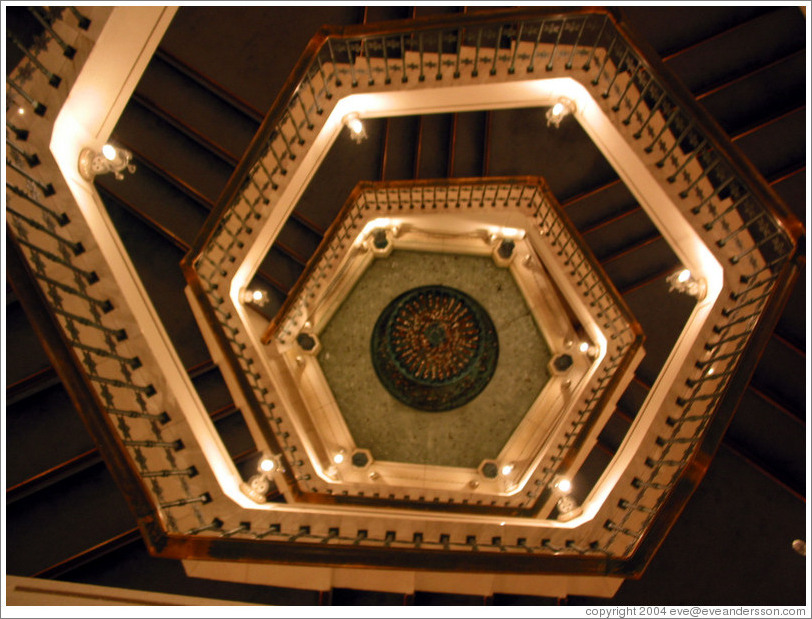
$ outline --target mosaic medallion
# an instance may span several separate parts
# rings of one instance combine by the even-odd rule
[[[492,321],[482,306],[464,292],[445,286],[423,286],[405,292],[392,301],[382,312],[375,325],[371,341],[372,361],[378,378],[391,395],[408,406],[423,411],[438,412],[460,407],[475,398],[487,385],[494,373],[498,357],[498,340]]]

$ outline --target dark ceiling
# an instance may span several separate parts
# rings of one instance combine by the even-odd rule
[[[186,577],[179,562],[149,557],[134,521],[12,293],[6,303],[7,386],[6,390],[7,572],[11,574],[270,604],[444,604],[601,604],[804,604],[804,560],[790,548],[794,538],[806,539],[806,281],[798,281],[708,472],[641,579],[624,583],[612,600],[503,596],[456,596],[417,592],[414,597],[339,589],[326,596],[310,591],[215,582]],[[257,455],[251,438],[202,339],[183,294],[184,281],[179,265],[251,138],[311,36],[324,24],[349,24],[463,11],[463,7],[199,7],[181,7],[115,129],[113,139],[133,152],[139,171],[121,182],[99,177],[97,188],[180,355],[236,462],[250,468]],[[338,139],[256,279],[272,296],[268,316],[284,300],[341,204],[358,180],[530,174],[544,176],[645,329],[647,355],[581,473],[584,482],[598,475],[619,444],[692,307],[686,299],[668,293],[664,277],[679,266],[677,258],[576,122],[564,122],[558,131],[546,127],[543,110],[521,109],[374,120],[368,123],[369,139],[361,145]],[[797,217],[806,222],[806,119],[805,20],[797,7],[628,7],[624,14],[756,167]]]

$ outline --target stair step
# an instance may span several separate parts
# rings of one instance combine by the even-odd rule
[[[132,527],[132,514],[120,491],[101,460],[97,464],[51,486],[48,492],[35,493],[11,504],[6,511],[6,550],[8,558],[7,568],[9,573],[32,575],[111,538]],[[62,526],[52,526],[55,518],[59,519]]]
[[[193,140],[184,135],[165,121],[138,105],[127,105],[115,129],[114,138],[126,143],[169,174],[177,178],[183,184],[191,188],[203,196],[210,202],[214,203],[234,169],[225,163],[217,156],[203,149]]]
[[[205,150],[219,158],[227,165],[235,167],[238,162],[237,156],[230,153],[204,135],[196,128],[188,124],[178,116],[169,111],[145,96],[135,93],[130,101],[130,105],[138,105],[170,125],[192,140]]]
[[[626,247],[640,243],[658,233],[656,228],[644,211],[638,207],[628,211],[623,212],[605,221],[603,225],[594,226],[584,233],[584,239],[599,261],[620,251]]]
[[[805,175],[805,165],[795,173],[789,175],[772,184],[773,188],[789,207],[791,212],[805,225],[807,220],[806,213],[806,197],[807,187]]]
[[[322,6],[315,10],[305,10],[301,7],[279,5],[272,7],[253,6],[232,10],[216,6],[181,7],[176,13],[162,40],[160,49],[188,65],[219,91],[228,93],[229,99],[243,101],[248,109],[254,109],[264,115],[271,106],[313,35],[325,24],[342,25],[359,23],[364,9],[356,6]]]
[[[643,345],[646,354],[635,373],[648,384],[652,384],[660,372],[695,305],[696,299],[687,295],[668,291],[668,285],[664,279],[659,283],[655,283],[625,295],[624,299],[643,329],[646,339]],[[643,262],[648,260],[646,252],[637,251],[631,254],[631,259]],[[636,409],[627,409],[623,409],[631,414]],[[655,261],[656,255],[649,258]]]
[[[177,64],[170,63],[167,56],[155,55],[136,88],[136,94],[145,97],[178,118],[182,118],[184,122],[234,157],[239,159],[247,147],[259,126],[258,121],[208,88],[179,69]]]
[[[572,478],[572,490],[571,494],[580,504],[584,501],[601,476],[612,459],[612,454],[601,448],[601,444],[597,443],[590,452],[579,468],[577,472]]]
[[[658,7],[637,5],[624,7],[623,11],[635,28],[661,56],[666,58],[680,51],[701,43],[707,39],[724,33],[728,30],[771,11],[769,7],[741,6],[732,11],[730,7],[700,6],[683,7],[663,6]]]
[[[805,411],[805,394],[803,389],[796,388],[796,386],[805,384],[807,379],[805,371],[805,357],[793,348],[783,343],[775,338],[771,338],[766,346],[762,357],[756,368],[751,382],[755,387],[769,396],[790,411],[800,419],[804,419]]]
[[[456,114],[457,120],[455,136],[455,142],[453,148],[453,168],[451,176],[458,177],[480,177],[483,173],[485,140],[487,128],[487,112],[476,111]]]
[[[676,269],[680,262],[663,237],[652,237],[637,246],[629,248],[622,253],[611,256],[603,263],[603,267],[616,287],[620,289],[624,289],[636,282],[645,279],[650,275],[664,271],[670,268]]]
[[[277,238],[277,244],[285,248],[284,251],[302,265],[306,265],[318,247],[321,237],[314,232],[295,218],[291,217],[285,223]]]
[[[50,366],[49,358],[42,347],[20,303],[6,305],[5,322],[6,327],[4,347],[14,362],[7,365],[5,384],[11,385],[32,375]]]
[[[414,175],[414,163],[416,156],[416,147],[420,121],[418,116],[403,116],[390,118],[386,148],[386,153],[384,175],[386,181],[412,179]]]
[[[188,246],[192,245],[208,214],[205,209],[147,166],[141,165],[135,175],[126,175],[120,182],[108,175],[98,177],[96,181],[98,187],[111,196],[137,210],[138,214],[153,221],[182,240]],[[166,208],[170,203],[173,208]]]
[[[574,118],[564,119],[559,128],[548,127],[544,108],[496,110],[491,113],[488,175],[497,176],[531,175],[544,177],[557,200],[562,203],[582,192],[587,187],[596,187],[614,180],[617,176],[614,170]],[[504,139],[500,136],[511,136],[511,139]]]
[[[366,7],[366,23],[369,24],[384,21],[406,19],[410,19],[412,10],[411,7],[403,6],[372,5]]]
[[[209,370],[192,379],[195,389],[199,395],[207,411],[211,414],[228,406],[233,405],[232,397],[224,380],[218,366],[213,365]]]
[[[421,117],[419,140],[419,151],[417,161],[416,178],[425,179],[447,178],[448,174],[448,166],[450,154],[450,145],[454,114],[432,114]]]
[[[222,440],[227,451],[232,459],[248,451],[256,451],[256,446],[243,416],[239,411],[234,411],[229,414],[215,421],[215,426],[218,434]]]
[[[606,424],[601,431],[599,437],[599,441],[607,446],[615,452],[619,449],[627,433],[630,426],[629,419],[619,412],[615,411],[610,417]]]
[[[637,203],[625,184],[619,179],[611,181],[589,189],[570,198],[561,204],[569,218],[578,230],[584,230],[596,225],[619,213],[627,211],[634,207]]]
[[[264,259],[261,267],[264,273],[267,273],[277,285],[277,289],[285,294],[287,294],[296,282],[303,271],[303,267],[277,248],[272,247]]]
[[[785,7],[757,17],[697,45],[668,61],[668,67],[675,72],[692,92],[701,92],[746,74],[805,47],[804,19],[796,7]],[[782,36],[772,36],[779,31]]]
[[[797,279],[774,331],[800,348],[805,349],[807,312],[806,297],[806,278],[801,274]]]
[[[766,469],[800,494],[804,494],[805,480],[804,460],[806,431],[802,421],[779,411],[749,389],[743,393],[741,401],[726,433],[733,442]],[[765,432],[763,428],[769,428],[769,432]]]
[[[106,200],[108,212],[150,298],[185,367],[191,367],[208,360],[210,356],[184,293],[186,282],[179,265],[185,253],[159,233],[151,228],[115,200]]]
[[[380,172],[383,153],[385,121],[381,119],[367,119],[364,123],[368,138],[360,144],[356,144],[345,130],[341,132],[308,185],[295,208],[295,213],[323,230],[327,230],[352,192],[359,179],[368,180],[378,180]]]
[[[27,455],[23,458],[8,458],[6,469],[6,487],[12,487],[61,464],[93,448],[94,444],[83,424],[62,384],[58,383],[40,391],[16,403],[9,404],[5,410],[6,426],[5,441]]]
[[[805,101],[805,59],[803,53],[795,53],[779,60],[772,64],[701,98],[701,102],[726,132],[732,135],[757,124],[764,118],[771,118],[795,109],[803,105]],[[781,88],[775,88],[775,84],[782,84]]]
[[[647,384],[640,380],[637,371],[618,401],[617,410],[613,416],[619,417],[619,421],[615,422],[619,425],[620,420],[628,424],[634,419],[642,406],[650,390]]]
[[[807,110],[804,106],[792,111],[736,140],[736,144],[757,168],[762,175],[768,178],[784,170],[805,162],[805,147],[802,141],[792,139],[796,136],[804,134],[806,130]]]

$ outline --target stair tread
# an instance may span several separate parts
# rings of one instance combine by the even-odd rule
[[[26,378],[45,368],[50,367],[50,361],[20,303],[6,305],[5,320],[6,329],[4,346],[13,362],[7,364],[5,384],[10,385]],[[25,351],[25,354],[15,354],[15,351]]]
[[[227,406],[233,404],[232,397],[218,367],[215,364],[211,369],[198,376],[192,378],[192,382],[206,409],[210,414]]]
[[[201,194],[211,203],[215,202],[233,170],[218,157],[202,148],[193,140],[184,135],[168,123],[152,114],[140,106],[130,104],[125,109],[115,129],[114,139],[120,139],[164,170]],[[138,164],[137,157],[134,162]]]
[[[89,467],[51,486],[47,492],[38,492],[23,498],[9,505],[6,511],[6,528],[8,535],[5,547],[9,557],[8,569],[10,573],[32,575],[132,528],[132,514],[121,492],[103,463],[99,461],[97,465]],[[63,526],[51,526],[52,521],[58,516]],[[66,526],[70,532],[66,536]]]
[[[291,254],[303,265],[307,263],[313,255],[317,249],[321,240],[321,237],[291,216],[284,224],[277,238],[277,243],[284,245]]]
[[[387,181],[409,179],[413,178],[414,170],[414,160],[416,156],[416,138],[419,127],[419,116],[402,116],[389,118],[389,127],[388,142],[386,146],[386,155],[384,177]]]
[[[247,147],[258,127],[258,123],[178,70],[159,56],[155,56],[149,64],[136,89],[136,93],[145,96],[194,128],[233,155],[239,158]]]
[[[748,127],[756,125],[760,119],[772,117],[793,110],[805,103],[804,54],[793,54],[770,67],[750,75],[702,98],[701,102],[726,132],[732,135]],[[773,86],[777,83],[783,84],[779,90]]]
[[[803,168],[798,172],[788,177],[773,185],[773,189],[777,192],[800,222],[806,225],[807,213],[806,202],[807,188],[804,170]]]
[[[802,141],[791,139],[795,136],[804,134],[806,130],[807,112],[806,108],[802,107],[736,140],[736,144],[750,160],[764,177],[768,178],[781,171],[805,162],[806,154],[804,145]]]
[[[806,449],[806,433],[802,422],[789,418],[785,413],[779,412],[747,389],[742,395],[742,399],[733,417],[726,433],[726,437],[762,466],[796,491],[803,494],[805,485],[805,474],[804,456]],[[763,428],[770,428],[767,433]]]
[[[762,357],[753,374],[752,384],[791,411],[798,417],[802,419],[805,413],[805,394],[803,389],[794,389],[793,386],[805,384],[806,380],[804,356],[787,346],[771,338],[767,344]]]
[[[667,62],[669,68],[679,76],[692,92],[699,92],[756,69],[804,47],[804,19],[795,6],[763,14],[706,42],[702,42]],[[782,37],[762,36],[763,32],[782,32]]]
[[[630,212],[622,213],[616,218],[597,228],[593,228],[585,233],[583,237],[599,261],[620,251],[626,247],[634,245],[645,240],[658,232],[651,220],[643,210],[639,208]]]
[[[553,193],[559,202],[566,202],[568,198],[576,195],[586,187],[597,187],[617,178],[615,171],[574,118],[565,118],[558,129],[547,126],[544,108],[518,108],[505,110],[496,110],[491,113],[491,136],[510,135],[510,140],[491,140],[488,175],[499,176],[531,175],[544,177]]]
[[[802,349],[805,349],[806,335],[806,321],[808,308],[806,304],[806,281],[802,274],[796,281],[776,327],[775,332],[792,342]]]
[[[94,444],[79,416],[74,411],[70,398],[60,382],[35,393],[20,401],[7,406],[4,414],[6,421],[6,442],[25,453],[37,453],[37,458],[8,458],[6,469],[6,486],[11,487],[61,464],[93,448]]]
[[[431,114],[422,117],[420,140],[420,150],[416,178],[427,179],[447,178],[448,164],[450,152],[449,147],[452,130],[453,114]]]
[[[683,7],[647,6],[625,6],[623,10],[637,30],[663,57],[699,43],[707,39],[769,12],[769,8],[752,6],[724,7],[702,6]]]
[[[185,367],[190,367],[208,360],[210,356],[184,293],[186,283],[180,267],[180,262],[185,253],[113,200],[107,202],[107,210],[127,250],[145,288]]]
[[[282,252],[277,247],[272,247],[263,259],[261,268],[263,272],[268,274],[279,286],[280,291],[288,293],[298,279],[303,270],[302,266],[296,262],[289,256]]]
[[[486,131],[486,112],[478,111],[474,112],[457,113],[457,120],[456,139],[454,146],[454,168],[451,176],[460,177],[478,177],[482,175],[483,159],[483,148]]]
[[[643,345],[646,354],[635,373],[651,385],[661,370],[695,305],[695,299],[686,295],[674,292],[668,292],[668,284],[664,281],[648,286],[643,290],[636,290],[623,297],[634,316],[640,324],[646,339]],[[643,262],[646,258],[639,252],[634,252],[631,259]]]
[[[107,193],[126,203],[182,239],[187,246],[192,245],[207,216],[206,210],[148,167],[142,165],[135,175],[126,175],[123,181],[118,181],[108,176],[98,178],[96,182]],[[172,204],[172,208],[166,208],[166,204]]]
[[[264,113],[269,109],[314,33],[325,23],[336,25],[359,23],[363,9],[352,6],[323,6],[315,10],[305,10],[301,7],[288,6],[260,7],[241,7],[238,11],[222,6],[180,7],[161,41],[161,48],[193,67],[223,89]],[[296,25],[285,28],[286,23]]]

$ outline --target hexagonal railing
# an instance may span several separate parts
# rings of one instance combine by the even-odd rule
[[[487,570],[639,575],[701,477],[733,409],[735,390],[743,384],[798,270],[796,258],[803,229],[685,89],[609,10],[523,9],[322,31],[312,41],[228,185],[193,252],[184,261],[191,301],[210,345],[259,444],[285,455],[277,461],[288,470],[275,478],[288,500],[259,505],[246,495],[210,421],[195,417],[195,396],[177,391],[160,371],[172,358],[157,327],[119,347],[114,340],[124,327],[143,323],[143,316],[132,320],[133,285],[125,268],[114,268],[106,245],[96,252],[94,216],[66,202],[69,222],[21,196],[11,236],[21,241],[10,255],[9,268],[39,279],[19,296],[30,306],[48,306],[38,318],[50,347],[61,350],[66,384],[136,512],[151,552],[167,556]],[[261,338],[265,326],[246,314],[238,296],[298,199],[312,172],[352,111],[363,117],[565,103],[626,183],[682,261],[707,287],[620,449],[583,504],[581,514],[566,523],[517,513],[506,516],[446,512],[435,515],[403,508],[305,503],[296,487],[311,474],[297,457],[277,409],[286,406],[266,383]],[[61,306],[63,280],[72,280],[70,307]],[[128,299],[107,314],[104,298]],[[86,284],[103,285],[100,291],[88,291]]]
[[[350,112],[363,117],[561,103],[569,108],[627,184],[680,258],[705,285],[705,298],[698,304],[619,453],[585,502],[584,515],[568,524],[568,534],[554,528],[533,549],[580,554],[587,550],[629,558],[653,522],[665,501],[696,460],[719,403],[774,286],[788,275],[786,266],[799,231],[791,217],[782,215],[779,201],[656,59],[640,50],[633,37],[608,11],[583,10],[564,15],[541,11],[412,22],[403,31],[350,28],[319,33],[231,181],[194,254],[186,260],[187,277],[195,300],[225,351],[232,383],[241,385],[239,396],[254,416],[259,442],[284,452],[293,448],[274,394],[263,376],[256,329],[252,332],[238,298],[322,157]],[[315,477],[298,458],[287,476],[288,487]],[[397,542],[409,537],[407,518],[393,526]],[[273,525],[279,536],[296,529],[295,519]],[[259,428],[267,418],[269,431]],[[514,546],[525,552],[525,542]]]
[[[355,190],[285,304],[265,333],[267,344],[261,354],[270,358],[275,371],[262,376],[289,406],[275,408],[279,426],[288,428],[288,446],[307,456],[309,479],[299,485],[300,491],[365,497],[418,498],[421,503],[504,506],[538,513],[553,479],[576,470],[588,451],[577,447],[592,444],[642,355],[640,333],[627,308],[556,203],[545,182],[538,178],[492,178],[378,183],[361,183]],[[571,372],[550,380],[500,454],[498,468],[509,467],[509,473],[492,477],[461,468],[378,462],[368,477],[366,467],[344,466],[340,478],[333,461],[334,453],[349,453],[356,447],[315,357],[297,343],[303,332],[311,348],[322,329],[377,255],[389,255],[393,248],[488,256],[509,270],[556,353],[575,352],[574,341],[588,348],[577,355]],[[499,246],[506,238],[512,244],[509,256],[499,256]],[[386,235],[377,248],[379,231]]]

